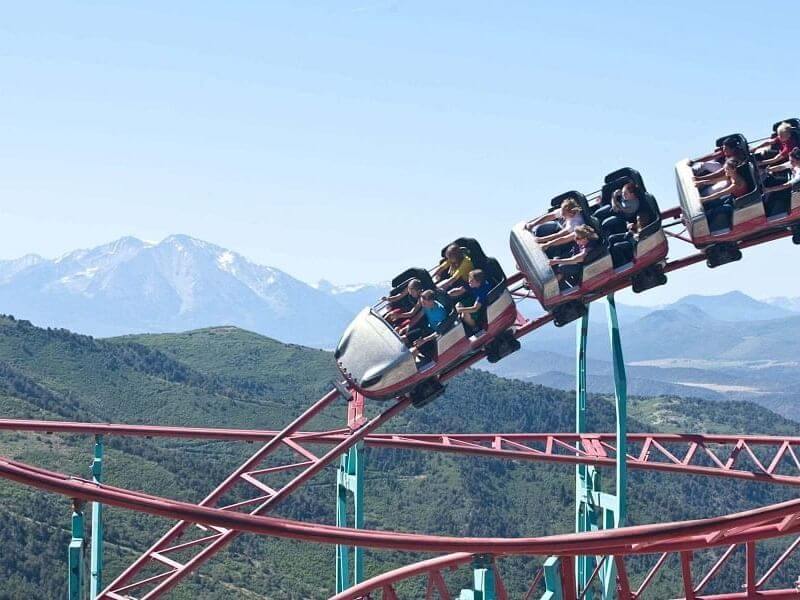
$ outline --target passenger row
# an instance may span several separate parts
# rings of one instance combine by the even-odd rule
[[[793,223],[800,215],[800,120],[791,118],[773,124],[773,134],[763,141],[750,145],[742,134],[732,134],[718,139],[713,152],[703,157],[681,161],[675,167],[684,220],[694,245],[706,250],[708,266],[713,267],[742,258],[736,243],[745,236]],[[800,244],[800,232],[795,228],[793,241]]]
[[[481,335],[486,324],[486,307],[490,292],[498,283],[483,270],[475,267],[468,248],[451,243],[445,250],[444,259],[427,278],[412,277],[393,295],[385,296],[380,300],[387,303],[384,318],[393,325],[403,341],[422,362],[436,360],[436,346],[433,342],[442,334],[455,325],[456,320],[460,319],[468,335]]]
[[[416,268],[407,269],[392,280],[392,289],[376,306],[364,309],[345,331],[334,354],[340,368],[350,382],[372,398],[391,398],[408,391],[418,407],[429,401],[441,391],[437,376],[484,350],[489,361],[496,362],[520,347],[511,330],[517,316],[516,306],[507,287],[506,277],[497,260],[486,256],[476,239],[458,238],[441,251],[442,260],[431,270]]]
[[[634,291],[639,292],[667,282],[659,263],[666,255],[666,239],[661,228],[661,215],[655,198],[649,194],[639,173],[630,167],[608,174],[601,189],[588,197],[578,191],[570,191],[553,198],[549,212],[533,220],[517,224],[511,233],[511,248],[520,270],[525,274],[529,286],[546,309],[553,311],[556,324],[561,325],[581,316],[585,311],[585,304],[581,299],[595,290],[623,280],[631,279]]]

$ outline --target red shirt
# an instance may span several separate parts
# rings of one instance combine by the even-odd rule
[[[750,190],[750,188],[745,180],[738,176],[734,181],[734,187],[731,193],[734,197],[738,198],[743,196],[747,194]]]
[[[798,143],[797,134],[794,132],[792,132],[787,140],[785,141],[778,140],[780,145],[780,149],[779,154],[782,156],[788,156],[794,148],[798,147]]]

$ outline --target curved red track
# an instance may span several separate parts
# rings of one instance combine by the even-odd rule
[[[468,538],[342,528],[273,517],[247,515],[218,508],[209,508],[113,486],[96,484],[88,480],[51,471],[8,459],[0,459],[0,476],[33,487],[70,497],[148,513],[227,529],[326,544],[335,544],[408,551],[548,555],[607,554],[635,554],[694,549],[756,539],[764,539],[800,532],[800,499],[725,516],[675,523],[646,525],[607,530],[584,534],[567,534],[536,538]]]
[[[737,514],[687,522],[631,527],[588,534],[573,534],[536,538],[465,538],[347,529],[275,518],[244,515],[217,508],[208,508],[70,477],[9,460],[0,460],[0,476],[26,485],[72,497],[232,531],[243,531],[312,542],[411,551],[450,552],[454,554],[412,565],[376,577],[336,596],[337,600],[362,598],[368,592],[384,591],[384,597],[391,597],[394,584],[411,577],[426,576],[433,590],[445,585],[442,571],[470,563],[474,554],[490,553],[495,556],[518,554],[570,557],[585,554],[612,555],[624,565],[624,557],[637,554],[670,553],[684,554],[718,546],[737,547],[776,537],[800,534],[800,499]],[[704,474],[800,485],[800,437],[651,434],[630,434],[629,445],[642,447],[638,456],[629,456],[629,464],[641,469],[664,470],[665,463],[642,459],[656,450],[662,458],[672,464],[671,471],[693,472],[692,457],[715,455],[714,467],[704,467]],[[597,449],[613,450],[614,434],[483,434],[415,435],[377,434],[365,437],[366,444],[376,447],[434,450],[444,452],[552,462],[578,462],[603,466],[610,459]],[[77,423],[24,420],[0,420],[0,430],[242,441],[272,441],[280,432],[225,429]],[[336,445],[348,436],[341,431],[327,432],[298,432],[289,438],[306,443]],[[753,469],[748,471],[736,462],[743,455]],[[756,597],[796,597],[797,592],[789,589],[786,596],[769,595]],[[766,467],[756,456],[767,453],[770,458]],[[680,457],[674,454],[676,445],[687,449]],[[794,474],[776,474],[779,468],[795,470]],[[576,441],[593,453],[574,449]],[[720,598],[745,598],[749,596],[729,595]],[[569,454],[552,452],[556,447]]]

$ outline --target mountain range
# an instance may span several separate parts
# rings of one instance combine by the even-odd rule
[[[352,315],[333,295],[314,288],[275,268],[258,265],[227,249],[185,235],[173,235],[158,243],[150,243],[128,237],[88,250],[77,250],[52,261],[31,254],[16,260],[0,262],[0,310],[23,317],[43,326],[62,327],[100,337],[131,333],[180,331],[210,325],[234,325],[290,342],[321,347],[331,347]]]
[[[228,249],[185,235],[171,235],[157,244],[127,237],[90,249],[75,250],[51,261],[33,254],[13,260],[0,260],[0,311],[16,314],[42,326],[61,327],[100,337],[132,333],[178,331],[212,325],[234,325],[289,342],[331,348],[352,316],[387,292],[388,282],[338,286],[324,280],[310,285],[275,267],[259,265]],[[639,323],[641,328],[657,331],[662,326],[672,327],[673,319],[701,318],[715,322],[767,321],[800,315],[800,299],[774,298],[760,302],[738,291],[716,296],[689,295],[670,305],[655,307],[618,305],[621,322]],[[676,350],[674,344],[660,345],[659,353],[671,356],[684,356],[687,350]],[[532,314],[539,312],[538,304],[532,302],[521,306]],[[592,320],[604,319],[604,311],[594,310]]]
[[[275,267],[258,265],[231,250],[184,235],[173,235],[156,244],[128,237],[92,249],[76,250],[52,261],[32,254],[15,260],[0,261],[0,312],[12,314],[41,326],[65,328],[98,337],[182,331],[209,326],[238,326],[285,342],[332,349],[345,326],[360,309],[375,302],[389,287],[388,282],[338,286],[325,280],[310,285]],[[800,300],[791,298],[757,300],[737,291],[715,296],[689,295],[669,305],[650,307],[617,303],[632,392],[644,394],[671,394],[718,399],[731,396],[761,403],[785,415],[800,418],[795,390],[800,390]],[[493,366],[483,365],[497,374],[566,389],[574,387],[574,327],[546,327],[525,338],[522,351]],[[610,391],[612,381],[603,303],[595,303],[590,315],[593,332],[587,355],[594,361],[588,377],[594,390]],[[535,300],[522,303],[520,309],[531,317],[542,312]]]

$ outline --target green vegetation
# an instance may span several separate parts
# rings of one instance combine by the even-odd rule
[[[59,330],[45,330],[11,318],[0,318],[0,414],[4,417],[278,429],[327,390],[336,373],[329,353],[285,344],[234,328],[212,328],[180,334],[146,335],[100,340]],[[459,535],[523,536],[571,531],[573,470],[564,466],[384,450],[367,450],[367,527]],[[573,427],[573,400],[569,393],[471,371],[450,382],[446,395],[424,409],[407,411],[386,426],[386,430],[422,432],[515,431],[570,431]],[[244,535],[175,591],[172,598],[325,598],[333,587],[333,548]],[[63,597],[70,501],[0,480],[0,527],[5,539],[0,558],[0,598]],[[196,502],[257,447],[251,444],[112,438],[107,442],[107,483]],[[794,491],[771,486],[634,471],[631,475],[631,524],[717,515],[794,497]],[[653,398],[631,401],[631,430],[797,433],[798,425],[750,403]],[[60,471],[87,477],[92,445],[90,437],[7,433],[0,434],[0,454]],[[112,577],[170,525],[163,519],[111,509],[107,518],[107,577]],[[278,509],[278,514],[318,522],[333,523],[334,477],[329,469]],[[502,562],[513,592],[518,596],[534,573],[533,561],[517,559]],[[407,554],[368,551],[367,571],[370,576],[411,560]],[[590,417],[596,431],[611,431],[614,411],[606,398],[594,397]],[[317,418],[313,428],[340,427],[345,416],[342,403]],[[653,597],[666,597],[679,591],[668,577],[654,582]],[[466,584],[467,571],[454,574],[460,584]],[[697,556],[698,569],[714,557]],[[408,597],[420,597],[413,585],[405,590]],[[637,564],[639,571],[652,561],[648,557]],[[373,414],[387,405],[370,405]]]

